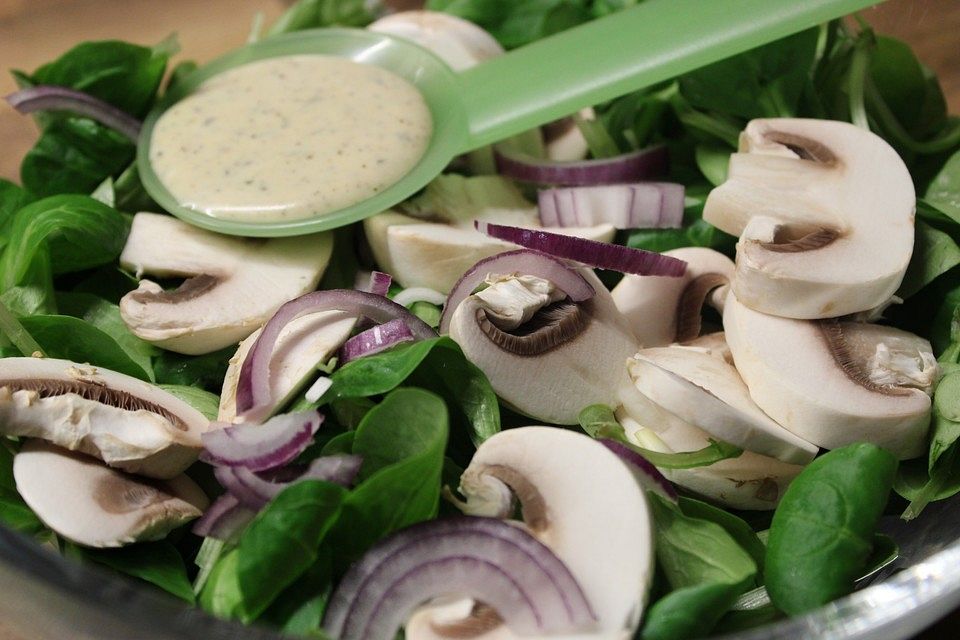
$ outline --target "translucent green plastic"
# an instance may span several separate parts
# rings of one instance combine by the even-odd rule
[[[166,210],[192,224],[223,233],[251,236],[283,236],[310,233],[342,226],[390,208],[422,188],[456,156],[577,111],[862,8],[877,3],[872,0],[647,0],[636,6],[523,47],[457,74],[431,53],[410,42],[379,33],[347,29],[323,29],[276,36],[231,52],[193,73],[177,92],[166,96],[145,121],[138,147],[138,168],[148,192]],[[402,180],[373,197],[338,211],[292,221],[254,223],[224,220],[181,206],[156,176],[149,163],[149,147],[153,126],[163,111],[208,78],[227,69],[261,58],[304,53],[335,55],[386,68],[411,82],[422,92],[435,121],[431,142],[421,161]]]

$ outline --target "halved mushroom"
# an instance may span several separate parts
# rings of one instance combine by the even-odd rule
[[[187,278],[177,289],[166,291],[157,283],[143,278],[138,289],[125,295],[120,302],[121,317],[135,335],[166,349],[192,355],[207,353],[237,343],[267,321],[282,304],[315,288],[328,264],[332,250],[332,236],[327,233],[293,237],[264,239],[226,236],[199,229],[170,216],[140,212],[135,216],[129,237],[120,258],[121,266],[139,275],[146,273],[161,277]]]
[[[106,466],[94,458],[54,446],[41,440],[28,440],[14,458],[13,472],[18,492],[29,506],[46,525],[61,536],[78,544],[91,547],[115,547],[138,541],[162,539],[172,530],[201,515],[208,504],[207,497],[195,483],[184,475],[165,481],[153,481],[129,475]]]
[[[725,306],[724,319],[725,332],[737,367],[758,406],[780,424],[805,440],[829,449],[860,441],[870,442],[886,448],[902,459],[914,458],[925,451],[931,404],[930,394],[940,372],[928,341],[912,334],[890,327],[832,319],[813,321],[796,320],[763,314],[744,305],[731,293]]]
[[[749,510],[773,510],[794,478],[803,470],[804,466],[790,463],[749,451],[745,451],[738,457],[717,462],[712,465],[687,469],[658,468],[667,479],[710,500],[731,508]],[[700,450],[710,444],[710,434],[673,416],[651,402],[645,419],[638,419],[628,414],[625,407],[618,410],[617,417],[632,442],[644,448],[664,453],[674,453]],[[646,426],[657,424],[657,432]]]
[[[326,311],[306,315],[292,321],[281,330],[270,364],[270,397],[276,399],[275,408],[285,405],[299,389],[317,375],[317,366],[326,362],[349,336],[356,322],[356,318],[340,311]],[[225,376],[221,393],[218,420],[232,423],[236,417],[236,395],[240,372],[243,363],[260,334],[259,328],[240,343],[237,351],[231,359]]]
[[[754,309],[786,317],[808,319],[835,317],[878,307],[890,299],[901,283],[913,250],[915,195],[911,177],[898,153],[881,137],[849,123],[809,119],[752,120],[741,135],[739,152],[731,155],[728,180],[708,195],[703,218],[726,232],[739,236],[736,277],[732,286],[740,302]]]
[[[705,302],[722,312],[722,306],[735,270],[734,262],[715,250],[699,247],[686,247],[665,252],[665,254],[688,262],[686,271],[682,277],[666,277],[626,275],[610,293],[619,309],[629,320],[641,344],[645,347],[663,346],[676,342],[685,342],[697,337],[701,328],[701,311]]]
[[[579,304],[565,299],[554,303],[549,295],[518,297],[518,305],[533,302],[540,305],[529,320],[511,329],[495,316],[505,316],[504,309],[496,309],[480,295],[471,295],[454,310],[450,325],[450,337],[459,344],[467,358],[484,372],[499,397],[523,414],[556,424],[576,424],[580,410],[591,404],[616,404],[619,386],[629,383],[625,362],[637,349],[637,342],[624,316],[618,311],[605,287],[589,268],[580,271],[596,292],[594,297]],[[505,286],[522,281],[522,275],[501,278],[499,285]]]
[[[628,363],[628,369],[635,387],[625,391],[622,401],[627,412],[636,415],[635,403],[638,392],[684,422],[704,430],[714,437],[744,449],[795,464],[806,464],[816,456],[818,448],[775,422],[754,403],[747,387],[733,366],[698,349],[679,346],[642,349]],[[644,421],[645,426],[657,432],[667,426]]]
[[[463,274],[478,261],[516,247],[515,245],[492,238],[474,229],[472,218],[463,226],[429,222],[394,211],[389,211],[364,220],[364,230],[375,259],[381,269],[390,273],[396,281],[405,287],[425,287],[445,293],[449,292]],[[612,241],[616,231],[610,224],[603,224],[592,227],[550,228],[552,232],[606,242]],[[513,211],[505,213],[486,212],[482,219],[489,221],[498,221],[515,226],[540,228],[535,209],[531,208],[525,215]]]
[[[190,405],[157,387],[117,372],[64,360],[32,358],[2,358],[0,362],[0,434],[44,439],[66,448],[95,456],[111,466],[129,472],[157,478],[170,478],[178,475],[195,461],[201,448],[201,434],[208,429],[209,421]]]
[[[460,480],[460,492],[468,499],[464,508],[468,514],[486,514],[491,502],[500,502],[504,493],[514,493],[521,505],[525,527],[549,548],[569,567],[597,617],[596,632],[576,636],[628,640],[639,625],[653,573],[652,523],[644,493],[625,463],[601,444],[581,434],[557,428],[532,426],[508,430],[493,436],[481,445]],[[451,606],[433,605],[417,613],[406,628],[411,640],[437,637],[450,638],[481,637],[485,640],[516,637],[500,625],[496,613],[463,601]]]
[[[449,14],[430,11],[404,11],[378,19],[367,27],[371,30],[386,33],[408,39],[433,52],[445,62],[455,71],[462,71],[485,60],[502,54],[504,50],[494,37],[476,24]]]

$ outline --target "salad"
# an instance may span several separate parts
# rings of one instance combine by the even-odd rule
[[[84,563],[106,566],[221,617],[297,635],[341,639],[536,637],[684,639],[744,629],[810,611],[848,593],[898,556],[896,542],[876,532],[881,514],[899,513],[907,521],[960,488],[960,119],[948,115],[939,83],[904,44],[851,19],[821,25],[461,157],[422,191],[393,209],[333,232],[258,240],[213,234],[171,217],[150,199],[134,162],[139,125],[156,101],[197,68],[187,61],[168,69],[176,39],[149,48],[116,41],[83,43],[32,72],[14,72],[21,89],[6,101],[37,120],[41,137],[22,161],[20,185],[0,180],[0,522]],[[413,39],[460,70],[530,41],[636,4],[634,0],[583,0],[555,3],[428,0],[429,13],[382,14],[376,3],[300,0],[258,38],[331,25],[366,27]]]

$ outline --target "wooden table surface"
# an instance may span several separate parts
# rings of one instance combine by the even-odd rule
[[[243,43],[258,12],[263,14],[268,24],[283,10],[283,0],[0,0],[0,65],[5,69],[33,70],[79,41],[101,39],[122,39],[148,45],[156,43],[176,31],[183,49],[177,59],[192,59],[202,62]],[[891,0],[862,14],[880,31],[905,39],[913,45],[921,60],[940,76],[952,113],[960,113],[960,0]],[[0,177],[17,180],[19,161],[37,136],[31,121],[0,104]],[[931,638],[960,636],[960,617],[955,614],[925,635]],[[12,79],[5,73],[0,79],[0,96],[16,89]],[[0,620],[0,640],[28,640],[13,637]]]

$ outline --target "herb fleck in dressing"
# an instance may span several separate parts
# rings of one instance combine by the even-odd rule
[[[421,159],[433,130],[430,112],[418,90],[404,79],[380,68],[330,56],[296,55],[266,59],[237,67],[207,80],[192,94],[171,107],[159,119],[152,134],[150,161],[161,182],[182,205],[219,218],[237,220],[290,220],[332,212],[369,198],[399,180]]]

